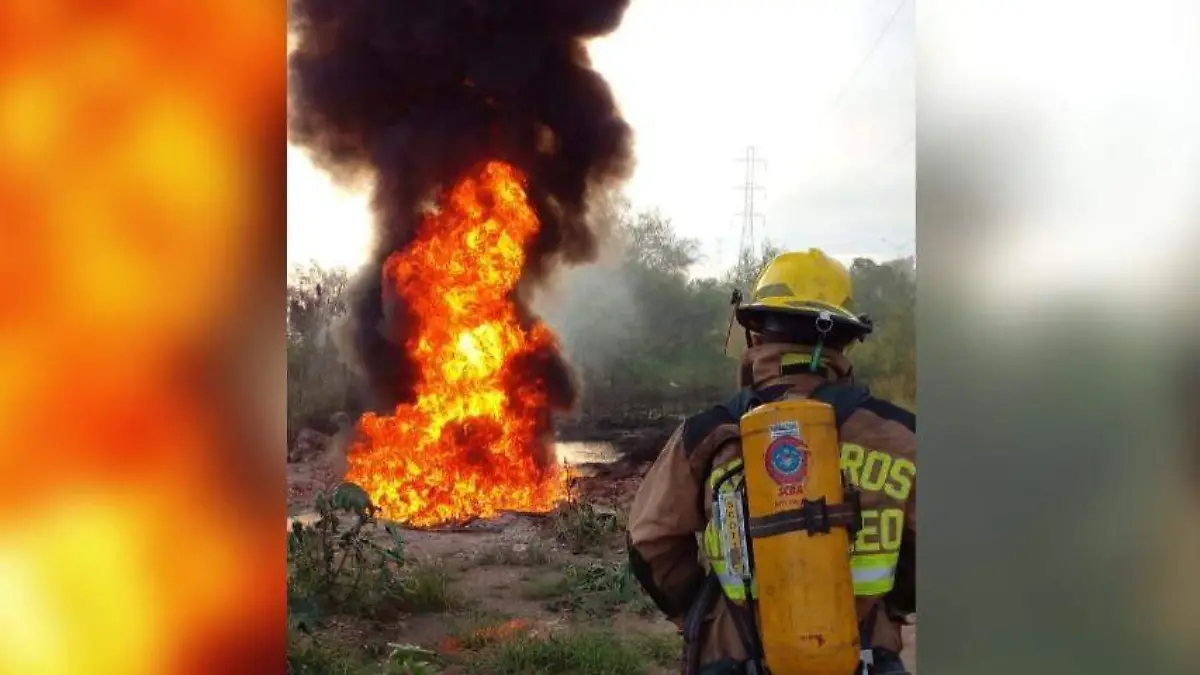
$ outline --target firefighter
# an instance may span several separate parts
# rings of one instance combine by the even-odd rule
[[[886,675],[903,674],[901,626],[915,610],[915,415],[872,396],[854,380],[848,351],[871,333],[870,319],[853,313],[851,279],[846,267],[816,249],[779,255],[765,268],[748,302],[734,310],[747,342],[739,371],[740,393],[774,391],[774,396],[809,397],[818,389],[843,392],[830,401],[837,413],[843,474],[857,487],[862,511],[849,561],[862,644],[859,672]],[[632,505],[626,537],[631,570],[656,604],[682,631],[685,641],[684,672],[705,675],[765,672],[753,656],[754,637],[739,618],[740,588],[722,586],[705,542],[711,532],[712,477],[741,456],[737,413],[726,404],[690,417],[676,430],[646,475]],[[752,611],[748,629],[754,631]]]

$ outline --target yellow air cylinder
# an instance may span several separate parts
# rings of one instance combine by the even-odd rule
[[[766,665],[772,675],[844,675],[853,672],[859,661],[860,646],[850,563],[850,540],[847,528],[834,526],[826,534],[797,530],[761,537],[750,532],[761,643]],[[833,407],[814,400],[787,399],[755,408],[740,419],[744,466],[744,478],[750,522],[782,512],[796,513],[806,500],[825,499],[830,506],[844,502],[839,447]]]

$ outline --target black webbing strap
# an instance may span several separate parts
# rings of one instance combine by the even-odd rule
[[[868,388],[857,383],[835,382],[826,382],[815,389],[809,394],[809,398],[826,403],[834,409],[835,415],[835,425],[839,431],[852,414],[865,403],[872,399]]]
[[[860,624],[860,675],[870,675],[873,671],[874,658],[872,645],[876,619],[883,606],[882,601],[876,601],[871,607],[867,615]]]
[[[706,578],[702,587],[684,618],[682,629],[684,644],[682,670],[683,675],[696,675],[699,667],[701,644],[700,634],[705,617],[721,592],[720,583],[716,576],[710,573]]]
[[[769,515],[749,519],[747,529],[749,536],[753,538],[762,538],[792,532],[803,531],[813,534],[827,534],[832,527],[841,527],[854,534],[859,529],[861,514],[858,504],[848,501],[836,504],[827,504],[823,497],[817,500],[803,500],[801,508],[782,511]]]
[[[726,598],[726,602],[729,608],[738,634],[748,655],[745,667],[748,675],[762,675],[766,672],[763,660],[762,648],[758,638],[754,609],[751,603],[750,589],[746,587],[746,604],[739,604]]]
[[[742,635],[743,640],[749,648],[749,658],[746,665],[747,675],[767,675],[764,656],[764,651],[757,625],[758,621],[755,598],[752,592],[752,580],[744,579],[745,614],[748,619],[748,628],[749,635]],[[747,535],[746,544],[747,570],[755,570],[755,562],[753,540]],[[749,522],[750,518],[748,504],[748,500],[743,498],[741,503],[743,522]]]

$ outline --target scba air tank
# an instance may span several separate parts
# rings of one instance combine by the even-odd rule
[[[840,469],[840,451],[833,407],[807,399],[787,399],[754,408],[740,419],[748,519],[746,526],[752,557],[759,631],[765,664],[772,675],[848,675],[859,662],[860,646],[850,561],[851,528],[858,517],[853,505],[847,502]]]

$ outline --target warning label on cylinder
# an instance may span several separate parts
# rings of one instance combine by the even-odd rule
[[[794,421],[783,421],[769,426],[769,435],[772,440],[785,437],[789,438],[798,439],[802,438],[798,422]]]

